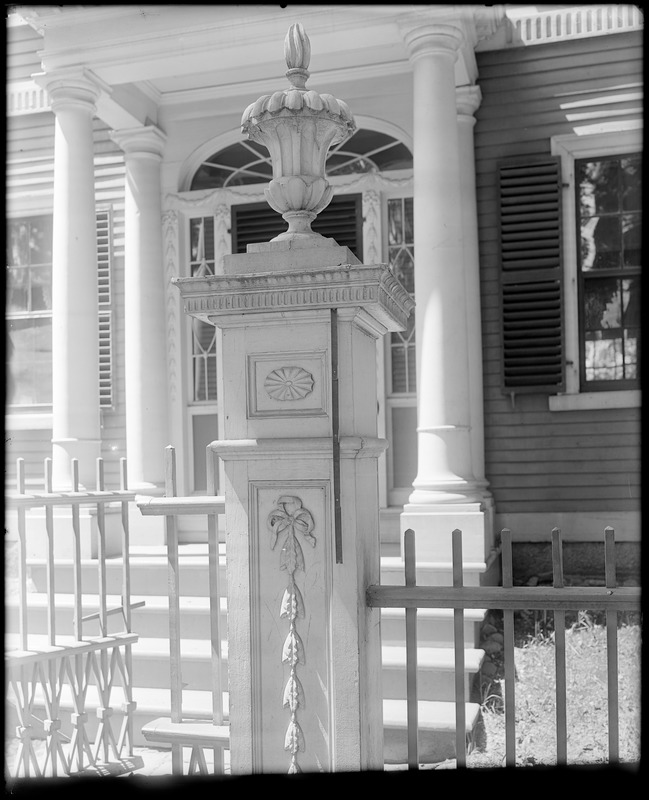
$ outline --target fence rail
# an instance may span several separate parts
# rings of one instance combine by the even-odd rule
[[[78,461],[72,460],[72,492],[54,492],[52,488],[52,462],[49,458],[44,461],[44,492],[25,493],[24,459],[17,460],[17,489],[5,496],[7,509],[15,511],[17,524],[17,608],[16,621],[17,633],[7,632],[5,643],[5,663],[9,702],[18,720],[16,735],[19,743],[12,777],[70,774],[133,753],[132,647],[138,638],[131,628],[128,505],[136,495],[127,489],[127,467],[125,458],[121,460],[120,491],[107,491],[104,486],[104,462],[97,459],[97,487],[93,492],[80,489]],[[30,622],[28,590],[26,511],[41,508],[45,510],[46,570],[46,634],[38,633]],[[55,528],[53,511],[55,507],[70,508],[70,516],[62,523],[72,534],[72,553],[73,611],[71,628],[58,620],[55,569]],[[83,593],[80,510],[82,506],[92,506],[96,511],[97,558],[97,612],[84,615],[84,606],[92,595]],[[121,505],[121,551],[122,561],[120,605],[109,608],[107,602],[107,530],[105,513],[107,504]],[[123,714],[119,731],[114,730],[111,719],[115,702],[113,692],[118,686],[121,690]],[[89,695],[96,692],[98,722],[94,733],[87,714]],[[117,614],[123,619],[123,628],[117,633],[109,633],[108,619]],[[97,619],[99,635],[84,635],[84,623]],[[34,744],[41,734],[45,735],[44,754]],[[64,719],[64,705],[69,710],[69,720]]]
[[[405,586],[369,586],[366,593],[367,606],[382,608],[401,607],[406,609],[406,654],[408,729],[408,768],[418,770],[417,667],[417,646],[416,617],[418,608],[454,608],[454,628],[456,731],[456,755],[458,767],[466,767],[465,701],[464,685],[461,677],[464,673],[464,643],[462,635],[465,609],[480,607],[504,611],[504,646],[505,760],[506,766],[516,766],[514,634],[514,611],[531,609],[550,610],[555,613],[555,650],[557,761],[561,766],[567,764],[567,714],[565,612],[589,609],[606,611],[609,763],[617,763],[619,759],[617,628],[619,612],[640,610],[640,587],[616,587],[615,533],[610,527],[605,529],[605,587],[566,587],[564,583],[561,532],[556,528],[551,531],[553,574],[553,587],[514,587],[513,580],[511,532],[507,529],[502,530],[502,586],[463,587],[462,532],[454,529],[452,538],[453,586],[416,586],[415,532],[409,529],[404,536]]]

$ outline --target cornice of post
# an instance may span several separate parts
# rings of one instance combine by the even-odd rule
[[[455,59],[465,40],[465,33],[460,19],[451,17],[440,18],[431,11],[427,10],[401,16],[397,20],[400,33],[406,45],[411,62],[425,55],[444,53],[451,55]]]
[[[110,96],[112,89],[89,70],[84,68],[69,68],[54,72],[36,73],[31,77],[40,87],[46,90],[52,110],[55,114],[59,110],[76,108],[90,111],[95,114],[97,102],[102,95]]]
[[[475,121],[474,115],[480,105],[482,100],[482,96],[480,87],[476,85],[467,85],[456,88],[456,103],[458,116],[471,118],[474,123]]]
[[[167,137],[160,129],[153,125],[110,131],[110,138],[129,156],[147,157],[161,160]]]

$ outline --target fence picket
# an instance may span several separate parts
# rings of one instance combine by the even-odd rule
[[[181,640],[180,623],[180,585],[177,519],[175,514],[165,515],[165,526],[168,556],[169,637],[170,653],[170,715],[172,724],[182,722],[182,681],[180,644]],[[167,446],[165,453],[165,497],[176,497],[176,473],[175,450],[174,446]],[[172,774],[182,774],[182,746],[174,743],[172,747]]]
[[[506,724],[505,728],[506,752],[505,760],[508,767],[514,767],[516,762],[515,713],[515,672],[514,627],[514,609],[503,609],[503,635],[505,683],[505,714]],[[508,528],[501,531],[502,555],[502,581],[503,589],[512,588],[513,582],[512,545],[511,532]]]
[[[618,635],[617,631],[618,619],[618,611],[606,609],[607,662],[608,718],[609,763],[617,764],[619,760],[619,709],[618,686]],[[614,529],[608,526],[605,530],[605,581],[607,589],[615,589],[617,584],[616,579],[616,559],[614,535]]]
[[[407,705],[407,738],[408,770],[419,770],[418,739],[418,702],[417,679],[417,608],[406,608],[405,612],[406,620],[406,683]],[[404,552],[405,586],[410,587],[416,586],[416,562],[415,533],[411,528],[404,533]]]
[[[455,703],[456,725],[455,735],[456,743],[456,762],[458,767],[466,767],[466,722],[465,689],[464,685],[465,675],[464,630],[464,612],[462,608],[454,608],[454,653],[455,675]],[[462,589],[463,583],[462,531],[456,528],[452,533],[452,555],[453,587]]]
[[[553,613],[555,645],[555,666],[556,684],[555,688],[556,708],[557,764],[562,765],[567,765],[567,709],[566,658],[565,619],[565,609],[555,609]],[[553,587],[559,589],[564,588],[563,569],[563,557],[561,535],[559,528],[553,528],[551,534],[553,574]]]

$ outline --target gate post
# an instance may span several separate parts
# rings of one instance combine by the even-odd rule
[[[349,249],[310,231],[310,223],[327,204],[332,193],[323,176],[328,146],[349,136],[355,123],[343,102],[306,90],[309,41],[299,25],[291,27],[285,44],[290,88],[259,100],[244,113],[243,130],[269,148],[275,169],[266,197],[290,224],[288,230],[269,243],[250,245],[246,253],[224,257],[224,275],[176,279],[187,313],[221,328],[221,437],[210,446],[224,462],[228,609],[229,703],[232,774],[383,769],[382,694],[379,613],[365,605],[365,587],[379,581],[378,459],[387,443],[377,437],[376,339],[388,331],[403,329],[414,302],[385,265],[363,266]]]

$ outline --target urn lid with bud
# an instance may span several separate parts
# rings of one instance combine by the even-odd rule
[[[331,201],[333,190],[325,178],[325,164],[330,147],[349,138],[355,130],[355,122],[347,105],[330,94],[322,94],[306,87],[311,52],[310,43],[302,25],[298,23],[291,26],[285,39],[286,75],[290,85],[286,88],[261,97],[246,108],[241,121],[242,131],[253,141],[268,148],[272,163],[273,177],[265,191],[267,202],[288,222],[288,229],[271,241],[290,243],[290,247],[315,247],[336,245],[334,240],[323,237],[311,229],[311,224],[316,217]]]

